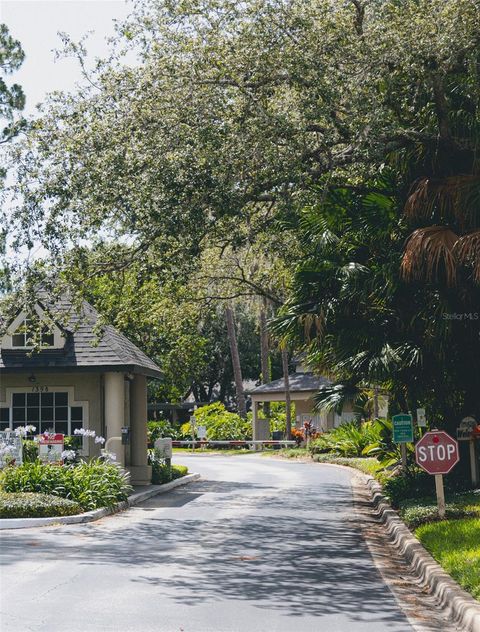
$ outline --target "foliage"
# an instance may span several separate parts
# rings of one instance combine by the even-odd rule
[[[152,462],[152,484],[159,485],[163,484],[182,477],[188,475],[188,467],[181,465],[173,465],[170,467],[156,460]]]
[[[40,517],[63,516],[72,515],[80,513],[82,509],[79,504],[71,500],[48,494],[27,492],[7,493],[0,492],[0,518],[27,518]]]
[[[147,427],[148,447],[153,448],[155,442],[158,438],[171,437],[174,441],[180,437],[179,433],[172,425],[168,420],[161,420],[157,421],[147,421]]]
[[[23,462],[35,462],[38,456],[38,445],[35,441],[31,440],[23,440]]]
[[[196,426],[205,426],[207,430],[207,439],[212,440],[241,440],[251,438],[251,415],[245,421],[237,413],[228,412],[223,404],[219,402],[217,402],[198,408],[195,413],[196,421]],[[191,437],[191,430],[190,423],[182,424],[181,431],[187,439]]]
[[[50,251],[51,263],[44,265],[47,278],[66,268],[80,270],[71,277],[78,289],[94,277],[154,266],[164,289],[165,277],[177,287],[200,270],[196,283],[208,289],[206,300],[217,296],[203,276],[203,263],[216,262],[216,283],[235,270],[232,297],[258,294],[279,305],[287,298],[274,331],[277,337],[308,352],[311,365],[336,379],[328,398],[340,405],[344,397],[361,401],[370,385],[378,384],[390,392],[393,413],[426,406],[427,415],[448,428],[466,414],[479,415],[480,355],[478,332],[479,278],[479,150],[478,0],[390,0],[369,2],[321,0],[259,2],[147,0],[137,4],[127,24],[119,25],[116,47],[107,60],[98,62],[88,84],[74,94],[53,94],[25,140],[11,148],[18,168],[15,190],[18,202],[9,229],[19,247],[39,242]],[[166,363],[173,390],[177,333],[200,355],[202,345],[192,328],[171,318],[173,336],[166,328]],[[76,265],[87,240],[95,253],[104,241],[110,245],[83,267]],[[67,53],[84,58],[84,48],[67,41]],[[139,63],[129,68],[122,53],[134,50]],[[186,375],[196,367],[187,363],[178,391],[186,387]],[[170,312],[181,311],[173,300],[165,308]],[[132,245],[128,248],[115,246],[120,240]],[[240,271],[234,257],[242,253]]]
[[[121,501],[126,500],[131,489],[127,476],[118,466],[95,459],[88,462],[82,462],[73,466],[58,466],[43,464],[38,461],[31,463],[25,463],[20,466],[5,468],[0,477],[0,488],[6,492],[34,492],[58,496],[72,500],[79,504],[85,510],[90,510],[102,507],[110,507]]]
[[[162,380],[149,383],[150,400],[178,402],[192,393],[196,401],[203,402],[216,398],[226,403],[234,400],[232,366],[228,361],[229,349],[223,309],[215,302],[206,303],[201,297],[194,278],[178,281],[164,278],[155,258],[132,264],[128,270],[111,271],[107,274],[97,274],[81,285],[82,296],[98,310],[105,322],[111,323],[156,361],[163,371]],[[235,304],[235,317],[239,331],[239,351],[244,379],[257,379],[259,372],[258,346],[259,340],[255,319],[244,304]],[[100,247],[91,252],[79,248],[64,276],[71,286],[77,287],[86,270],[115,255],[118,259],[133,256],[133,250],[115,245],[110,248]]]
[[[421,526],[415,532],[416,536],[432,555],[455,580],[476,599],[480,599],[480,547],[478,535],[480,531],[480,518],[465,518],[458,520],[449,520]]]
[[[437,504],[435,497],[423,498],[416,498],[400,502],[399,507],[399,512],[402,518],[411,529],[415,529],[421,525],[439,520]],[[454,519],[469,517],[475,517],[480,518],[480,493],[467,492],[460,494],[449,494],[446,503],[446,519]]]
[[[270,433],[277,431],[285,432],[286,428],[286,406],[284,402],[269,402],[269,408],[270,412],[269,416],[270,424]],[[294,403],[291,406],[291,419],[295,419],[295,412]],[[259,409],[259,418],[264,418],[264,411],[261,406]]]
[[[0,24],[0,120],[5,127],[0,131],[0,142],[2,144],[17,134],[23,126],[24,123],[22,119],[18,117],[18,112],[24,108],[25,102],[25,97],[22,89],[19,85],[15,83],[8,86],[5,80],[6,76],[19,69],[24,59],[24,54],[20,42],[14,39],[9,32],[8,27],[4,24]]]
[[[419,498],[427,496],[431,494],[433,490],[434,482],[433,477],[425,472],[418,470],[411,472],[401,473],[391,477],[383,485],[385,494],[389,499],[393,507],[398,507],[401,501],[410,498]]]
[[[311,442],[309,448],[312,454],[324,452],[331,452],[337,455],[347,457],[361,457],[368,446],[376,442],[380,438],[381,427],[378,421],[360,423],[354,422],[350,422],[342,424],[336,428],[323,434],[318,438]]]

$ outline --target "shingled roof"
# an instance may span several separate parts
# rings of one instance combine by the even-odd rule
[[[61,349],[45,349],[31,354],[22,350],[0,349],[0,373],[34,371],[82,371],[99,372],[120,370],[159,378],[162,374],[160,368],[142,351],[120,332],[110,325],[100,326],[100,316],[92,306],[84,300],[80,313],[75,313],[71,303],[65,296],[55,304],[54,312],[68,314],[68,322],[66,326],[59,325],[65,336],[65,346]],[[45,300],[38,303],[45,306]]]
[[[296,392],[311,391],[317,391],[323,386],[327,386],[333,384],[330,380],[322,376],[315,375],[312,373],[298,373],[289,374],[289,389],[292,393]],[[285,392],[285,383],[283,377],[269,383],[261,385],[247,392],[252,395],[274,393],[280,393]]]

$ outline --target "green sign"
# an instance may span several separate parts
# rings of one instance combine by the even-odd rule
[[[405,443],[414,442],[413,421],[411,414],[399,414],[392,417],[393,424],[393,441],[396,443]]]

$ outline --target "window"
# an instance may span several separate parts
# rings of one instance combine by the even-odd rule
[[[0,430],[5,431],[3,430],[7,430],[10,426],[10,410],[9,408],[1,407],[0,410]]]
[[[12,394],[12,426],[10,426],[10,417],[3,422],[3,417],[0,417],[1,428],[13,427],[13,429],[26,424],[36,425],[36,433],[42,433],[46,431],[60,433],[68,435],[74,434],[74,430],[83,427],[83,406],[69,406],[69,392],[57,391],[51,392],[47,391],[43,392],[24,392]],[[0,411],[6,410],[9,414],[9,409],[0,409]]]
[[[31,319],[26,318],[23,322],[12,336],[12,348],[26,348],[34,346],[35,331],[33,323]],[[47,326],[43,326],[40,335],[40,346],[45,347],[50,347],[54,345],[54,335]]]

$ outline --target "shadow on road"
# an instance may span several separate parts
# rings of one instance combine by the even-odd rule
[[[180,492],[154,497],[133,511],[146,511],[145,520],[129,521],[127,513],[97,524],[54,529],[39,536],[39,546],[26,546],[36,535],[5,531],[2,540],[3,563],[15,562],[27,554],[29,560],[67,559],[79,565],[114,565],[120,572],[127,567],[138,570],[131,581],[154,587],[157,596],[166,594],[181,606],[219,602],[228,599],[253,602],[255,606],[293,617],[318,616],[341,613],[352,621],[380,621],[405,625],[405,620],[388,589],[381,580],[357,528],[346,510],[351,508],[351,494],[348,486],[329,484],[312,493],[308,486],[294,487],[287,491],[264,485],[210,481],[201,481]],[[155,509],[168,507],[179,508],[178,518],[164,516]],[[219,508],[227,506],[234,511],[232,516],[219,515]],[[198,502],[198,519],[194,510]]]

